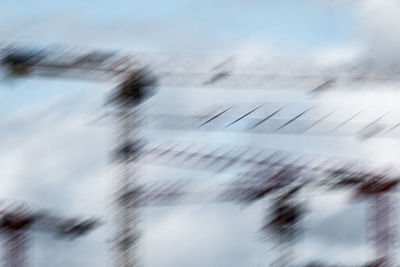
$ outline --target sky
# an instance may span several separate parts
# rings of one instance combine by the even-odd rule
[[[399,5],[395,0],[335,1],[300,0],[172,1],[77,1],[44,1],[0,0],[0,45],[13,43],[39,46],[63,45],[77,49],[98,48],[130,52],[205,54],[213,56],[234,55],[240,63],[283,56],[283,66],[290,65],[289,59],[300,63],[310,58],[319,65],[356,63],[368,60],[386,66],[396,64],[399,58],[399,41],[394,33],[400,30]],[[57,240],[47,234],[35,234],[29,254],[31,266],[111,266],[109,248],[112,236],[112,183],[117,169],[110,156],[115,136],[114,121],[108,117],[98,119],[110,109],[104,106],[105,95],[115,86],[111,83],[94,83],[78,81],[33,78],[20,80],[4,79],[0,85],[0,189],[1,199],[26,201],[35,206],[67,216],[101,216],[106,223],[88,236],[73,242]],[[275,244],[262,238],[259,230],[265,215],[265,208],[271,202],[264,200],[248,207],[232,204],[214,204],[175,206],[167,208],[155,207],[142,210],[142,224],[141,259],[144,267],[201,267],[205,266],[232,267],[268,266]],[[370,258],[370,247],[366,241],[364,220],[367,202],[349,202],[349,192],[319,194],[304,200],[310,211],[301,226],[305,228],[297,247],[298,260],[292,266],[302,266],[306,261],[319,260],[340,264],[346,261],[357,264]],[[226,88],[182,88],[161,86],[154,97],[149,100],[150,106],[161,106],[168,111],[193,112],[212,105],[236,103],[249,107],[256,103],[272,101],[299,105],[318,104],[324,110],[336,105],[343,105],[358,109],[374,106],[399,114],[396,110],[399,94],[383,87],[396,88],[397,84],[379,84],[380,91],[353,90],[351,86],[316,96],[277,84],[275,90],[230,90]],[[356,138],[344,138],[185,131],[164,131],[146,131],[149,141],[178,140],[217,143],[231,143],[314,154],[379,161],[395,162],[399,155],[397,139],[372,138],[364,141]],[[206,171],[190,170],[148,164],[141,167],[142,180],[189,178],[209,184],[234,178],[236,173],[214,174]]]

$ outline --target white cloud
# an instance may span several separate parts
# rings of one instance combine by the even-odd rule
[[[110,144],[106,132],[88,126],[81,112],[86,112],[86,105],[92,102],[86,94],[82,99],[74,98],[67,101],[45,103],[41,100],[37,106],[29,106],[0,120],[3,130],[0,135],[4,141],[0,146],[0,177],[0,192],[3,197],[26,199],[46,208],[55,208],[60,214],[74,215],[86,212],[97,215],[108,213],[104,209],[109,203],[111,172],[106,171]],[[225,206],[221,207],[187,209],[164,217],[155,214],[149,215],[150,222],[146,222],[147,261],[151,267],[184,266],[213,266],[259,266],[258,249],[263,249],[263,245],[254,241],[259,226],[260,208],[248,212]],[[15,25],[3,31],[11,39],[26,38],[30,40],[42,36],[47,41],[62,41],[69,40],[73,43],[102,46],[107,39],[107,45],[119,46],[118,36],[130,33],[123,42],[129,43],[138,34],[154,46],[154,32],[168,38],[173,43],[186,33],[189,40],[196,41],[195,32],[174,23],[167,25],[162,21],[147,21],[136,24],[126,24],[119,21],[98,31],[96,27],[86,25],[76,17],[67,15],[61,17],[53,16],[46,21],[39,21],[25,32],[25,37],[21,37],[16,30],[25,23]],[[109,229],[102,229],[73,245],[54,244],[59,241],[40,239],[37,243],[38,248],[34,249],[36,266],[53,266],[58,264],[68,266],[102,266],[106,264]],[[360,10],[364,22],[360,29],[370,44],[367,56],[391,60],[397,57],[399,44],[395,33],[400,27],[398,8],[394,1],[366,1]],[[239,140],[243,143],[316,153],[327,151],[344,155],[352,153],[374,159],[378,156],[396,158],[390,145],[383,146],[378,142],[370,142],[367,146],[349,141],[316,140],[305,137],[299,138],[272,136],[266,141],[264,136],[251,136],[225,135],[212,140]],[[271,98],[304,100],[304,96],[286,96],[280,91],[274,93],[252,92],[243,96],[243,92],[226,95],[224,91],[202,93],[174,92],[181,97],[173,100],[184,107],[191,107],[201,100],[207,101],[220,100],[225,97],[231,101],[263,101]],[[349,44],[341,47],[326,47],[312,53],[311,57],[320,65],[350,63],[364,53],[360,47]],[[228,50],[238,54],[239,59],[245,64],[254,62],[261,56],[267,58],[280,51],[256,38],[244,42]],[[315,208],[319,222],[329,218],[331,224],[342,220],[338,217],[346,204],[335,198],[318,202]],[[314,232],[312,240],[303,248],[307,258],[317,256],[321,248],[329,251],[328,242],[333,233],[321,229]],[[332,252],[343,260],[355,254],[361,254],[361,246],[342,246],[338,244]],[[194,135],[186,139],[206,139],[211,136]],[[162,97],[169,99],[172,91],[164,91]],[[368,104],[373,98],[357,99]],[[179,30],[189,30],[180,34]],[[171,137],[178,137],[172,132]],[[355,224],[347,223],[354,228]],[[164,28],[172,29],[164,32]]]

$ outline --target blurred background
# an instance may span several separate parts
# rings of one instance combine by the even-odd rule
[[[317,0],[179,1],[94,1],[90,0],[50,1],[2,0],[0,4],[0,49],[1,71],[0,94],[0,201],[3,265],[9,267],[32,266],[200,267],[305,266],[399,266],[397,193],[400,126],[399,57],[400,4],[395,0],[331,1]],[[78,239],[56,238],[62,236],[86,234]],[[58,217],[46,222],[47,214]],[[20,234],[29,231],[29,238]]]

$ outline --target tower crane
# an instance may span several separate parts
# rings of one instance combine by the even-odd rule
[[[372,238],[375,253],[373,266],[392,266],[394,258],[394,246],[396,217],[391,215],[391,210],[390,194],[396,191],[400,182],[400,178],[392,174],[382,166],[378,169],[372,169],[370,164],[363,164],[359,162],[352,162],[350,165],[346,159],[338,162],[331,159],[324,160],[318,164],[309,159],[305,161],[287,154],[270,151],[238,149],[234,153],[232,148],[222,147],[226,150],[210,149],[208,153],[200,149],[196,150],[189,149],[193,146],[181,145],[181,150],[175,143],[164,147],[160,145],[143,151],[147,157],[144,163],[165,165],[183,168],[197,168],[215,172],[222,172],[235,170],[238,165],[251,170],[239,174],[239,179],[228,185],[214,201],[230,201],[250,204],[272,195],[272,212],[262,229],[266,231],[271,231],[278,239],[278,254],[273,266],[291,266],[293,254],[293,245],[299,229],[298,223],[304,215],[305,210],[303,205],[299,203],[297,194],[305,187],[319,188],[325,190],[351,189],[353,193],[353,199],[364,197],[374,202],[369,210],[370,220],[367,226],[367,232]],[[162,190],[157,190],[165,197],[157,200],[161,204],[174,203],[185,194],[181,187],[167,187]],[[148,189],[150,198],[153,193]]]
[[[121,166],[120,177],[116,182],[117,186],[116,192],[117,214],[116,219],[118,227],[114,244],[117,256],[116,267],[132,267],[138,265],[135,250],[139,236],[138,229],[136,228],[138,203],[136,194],[137,178],[137,171],[135,166],[140,155],[143,144],[139,138],[140,113],[140,105],[150,95],[157,82],[152,73],[143,65],[143,61],[138,60],[138,56],[125,55],[114,52],[102,51],[91,51],[87,53],[76,53],[59,49],[34,49],[22,47],[12,46],[3,48],[0,52],[0,65],[4,67],[10,77],[28,77],[71,78],[81,80],[90,80],[104,82],[110,81],[115,82],[117,86],[109,98],[109,102],[113,104],[118,110],[117,118],[120,123],[120,136],[115,154]],[[256,85],[250,85],[251,88],[263,88],[262,84],[276,78],[307,79],[314,82],[314,88],[309,88],[309,90],[319,91],[324,90],[338,80],[353,82],[361,80],[394,80],[394,76],[377,75],[373,76],[354,74],[346,75],[311,75],[303,74],[283,75],[267,73],[254,75],[230,72],[220,68],[209,70],[204,72],[182,71],[176,71],[156,66],[153,71],[159,82],[165,85],[172,84],[180,86],[224,86],[221,82],[231,81],[227,86],[238,85],[242,86],[244,81],[256,81]],[[223,165],[230,165],[228,161]]]
[[[4,237],[5,239],[3,246],[5,251],[4,257],[5,267],[23,267],[27,266],[26,260],[27,258],[27,252],[29,245],[30,232],[42,232],[52,234],[59,238],[75,239],[84,235],[96,228],[99,224],[98,219],[93,219],[71,218],[55,216],[45,211],[36,211],[30,210],[26,204],[14,204],[0,210],[0,235]]]

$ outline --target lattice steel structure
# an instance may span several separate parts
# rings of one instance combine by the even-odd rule
[[[23,267],[28,266],[27,261],[27,253],[30,243],[30,233],[34,231],[38,231],[52,234],[60,238],[66,238],[71,239],[85,235],[99,225],[99,221],[95,219],[67,218],[54,216],[46,212],[29,210],[26,205],[13,205],[11,206],[0,210],[0,233],[5,239],[3,246],[5,251],[4,256],[4,267]]]
[[[79,53],[57,49],[27,49],[13,46],[4,48],[0,52],[0,64],[4,66],[11,77],[42,76],[40,77],[86,79],[104,82],[109,81],[119,83],[109,101],[117,107],[116,118],[120,125],[116,158],[120,162],[121,170],[117,183],[116,196],[116,208],[117,231],[114,244],[117,256],[116,267],[133,267],[138,265],[135,249],[139,236],[137,228],[139,188],[137,186],[135,165],[140,153],[142,144],[138,136],[138,132],[140,121],[140,103],[150,95],[149,89],[155,85],[155,80],[144,70],[140,55],[125,55],[117,53],[104,51],[92,51],[85,53]],[[154,69],[157,76],[161,80],[163,85],[171,84],[181,86],[211,86],[216,85],[220,87],[243,86],[249,81],[255,81],[249,88],[267,88],[263,85],[275,79],[292,79],[296,85],[299,80],[309,80],[307,89],[316,92],[323,91],[340,81],[357,82],[361,80],[374,81],[396,80],[396,76],[384,71],[371,76],[362,71],[358,73],[345,73],[309,75],[303,72],[290,74],[270,73],[238,73],[226,68],[228,60],[224,59],[215,66],[204,71],[193,71],[188,67],[177,70],[166,68],[161,64]],[[187,160],[199,159],[203,162],[213,160],[212,167],[218,162],[222,163],[218,167],[221,171],[237,163],[236,158],[223,155],[179,152],[173,155],[174,159],[184,155]],[[266,194],[288,186],[284,184],[267,184],[259,188],[249,188],[246,192],[244,201],[253,201],[262,197]],[[249,162],[258,167],[280,166],[283,162],[281,158],[272,157],[272,159],[257,159],[251,158],[239,159],[243,162]],[[279,126],[276,130],[280,131],[303,116],[307,110]],[[318,172],[330,172],[332,168],[328,169],[313,165],[308,168]],[[257,127],[272,117],[274,113],[254,123],[253,128]],[[250,111],[228,124],[230,126],[246,117],[254,111]],[[291,163],[282,168],[299,170],[306,167],[295,166]],[[205,118],[200,127],[205,126],[214,119],[215,117]],[[168,149],[158,153],[162,156],[168,154]],[[172,61],[168,57],[165,61]]]

